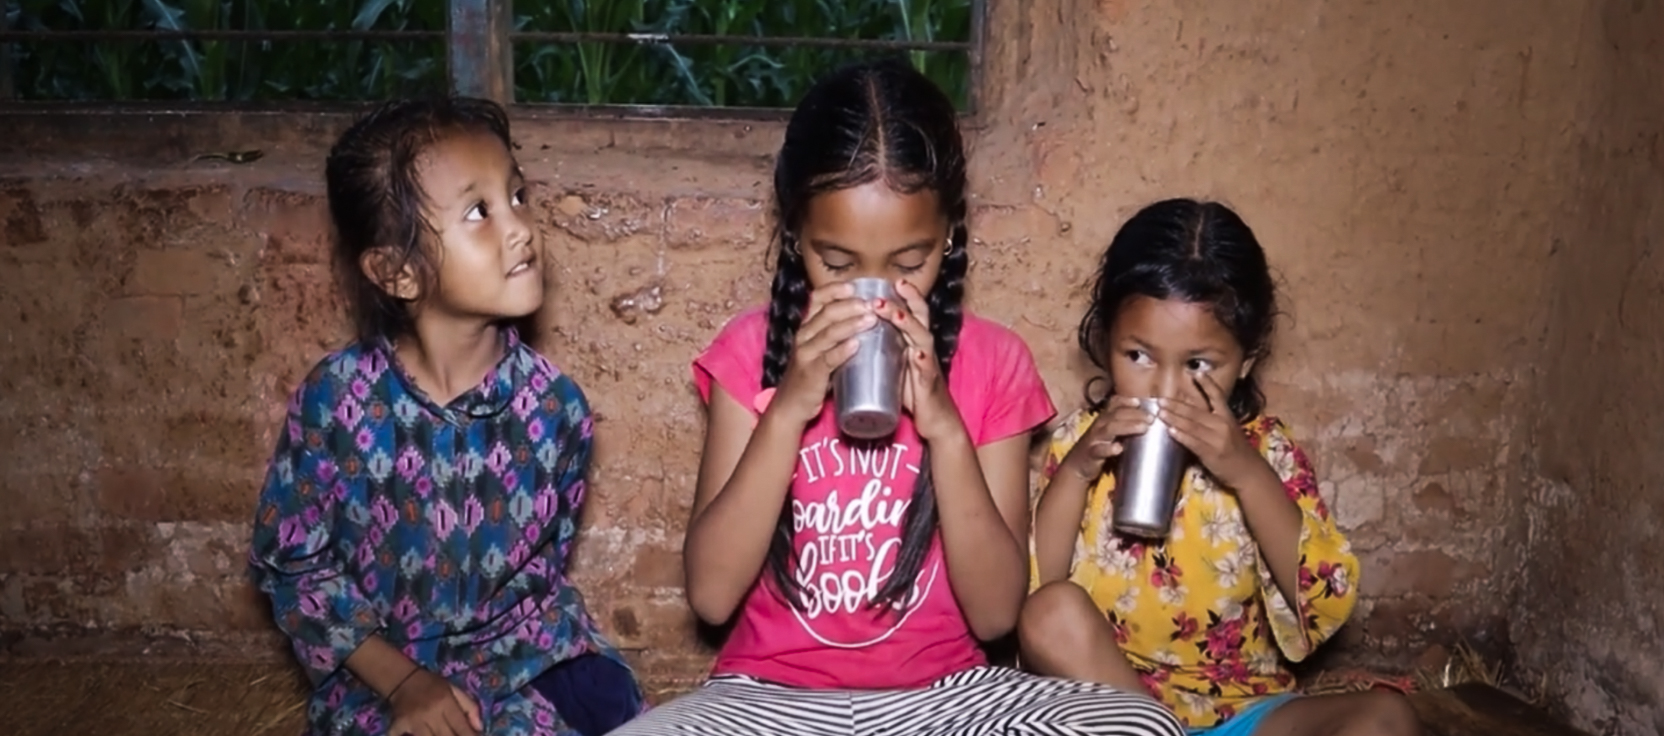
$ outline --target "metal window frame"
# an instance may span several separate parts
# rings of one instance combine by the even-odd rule
[[[880,39],[847,39],[823,37],[777,37],[521,31],[513,30],[512,0],[447,0],[447,28],[443,31],[354,30],[319,31],[258,31],[224,30],[184,31],[144,30],[18,31],[0,29],[0,109],[27,106],[66,109],[90,106],[142,109],[244,109],[263,106],[215,101],[176,101],[20,102],[15,99],[14,68],[10,43],[43,39],[89,42],[120,40],[195,40],[290,41],[319,39],[338,40],[445,40],[447,83],[451,93],[491,99],[519,111],[592,118],[780,120],[790,115],[787,108],[714,107],[622,104],[520,103],[514,99],[514,45],[518,42],[580,43],[587,42],[650,45],[704,45],[734,43],[773,47],[809,46],[917,51],[966,51],[970,69],[965,117],[973,116],[981,106],[987,7],[992,0],[972,0],[971,37],[963,42],[916,42]],[[277,102],[278,109],[357,107],[364,102]]]

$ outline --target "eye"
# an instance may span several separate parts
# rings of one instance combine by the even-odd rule
[[[853,263],[836,263],[823,259],[822,262],[824,267],[829,271],[833,273],[840,273],[848,270],[853,267]]]
[[[525,204],[526,200],[526,187],[521,187],[514,192],[511,199],[514,206],[521,206]]]
[[[904,274],[911,274],[916,273],[924,267],[925,263],[922,261],[917,264],[896,264],[896,269]]]
[[[1195,373],[1209,372],[1216,367],[1212,361],[1202,358],[1192,358],[1186,362],[1186,367],[1188,371]]]
[[[465,212],[464,219],[468,221],[477,221],[485,219],[487,212],[484,202],[480,202],[475,204]]]
[[[1124,356],[1129,360],[1138,365],[1150,365],[1152,362],[1150,356],[1145,351],[1138,349],[1132,349],[1124,352]]]

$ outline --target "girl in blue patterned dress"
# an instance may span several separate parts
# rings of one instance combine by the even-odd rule
[[[336,233],[335,255],[357,327],[357,342],[324,358],[293,393],[256,513],[251,559],[255,581],[272,599],[274,616],[315,688],[307,714],[312,733],[433,736],[600,735],[644,710],[644,699],[632,672],[599,631],[566,573],[592,447],[592,416],[580,387],[522,341],[509,322],[534,314],[544,299],[540,247],[502,108],[485,100],[451,99],[387,104],[355,123],[331,149],[326,168],[328,201]]]

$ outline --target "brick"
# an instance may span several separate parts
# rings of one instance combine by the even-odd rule
[[[769,236],[770,220],[762,202],[733,198],[676,199],[668,207],[666,241],[671,248],[740,250],[753,253],[757,243],[766,241]]]
[[[621,606],[614,610],[610,619],[613,631],[622,639],[633,639],[641,635],[641,625],[633,607]]]
[[[1378,453],[1375,440],[1369,437],[1349,438],[1340,449],[1341,454],[1356,468],[1361,472],[1371,474],[1381,473],[1385,466],[1385,462]]]
[[[153,468],[140,466],[101,468],[96,475],[99,508],[106,513],[116,517],[150,521],[163,521],[163,475]]]
[[[641,638],[647,647],[669,649],[678,647],[696,639],[697,619],[680,595],[670,599],[646,601],[635,608],[641,620]]]
[[[163,547],[153,524],[121,524],[102,527],[97,533],[99,572],[106,574],[116,574],[130,572],[155,563],[162,554]]]
[[[17,187],[0,191],[0,219],[4,223],[0,233],[4,233],[4,238],[0,245],[14,247],[41,243],[47,240],[40,209],[31,191],[25,188]]]
[[[217,185],[173,187],[155,186],[121,186],[110,192],[104,206],[117,219],[110,230],[139,247],[165,247],[179,241],[187,231],[207,225],[227,225],[234,213],[229,186]]]
[[[141,296],[180,296],[212,293],[220,289],[220,284],[234,277],[233,269],[225,256],[199,251],[169,249],[156,251],[142,251],[138,253],[134,271],[127,290],[131,294]]]
[[[116,299],[109,303],[102,321],[104,326],[111,334],[124,337],[164,342],[170,342],[180,337],[183,327],[183,301],[177,297],[161,296],[142,296]]]
[[[982,206],[971,210],[969,226],[974,248],[987,249],[982,255],[1009,249],[1019,253],[1029,250],[1029,246],[1038,239],[1044,241],[1049,239],[1056,228],[1055,220],[1041,209],[1033,206],[1013,207]],[[979,250],[972,250],[972,257],[979,256]]]
[[[657,547],[638,548],[631,575],[631,581],[638,585],[651,588],[681,588],[684,584],[684,574],[683,557],[679,550]]]
[[[103,467],[96,474],[98,506],[103,512],[116,518],[152,522],[175,521],[246,521],[253,512],[254,496],[259,486],[261,467],[240,468],[229,474],[212,470],[197,463],[184,463],[176,466],[153,467],[134,465]]]
[[[267,188],[256,188],[246,193],[243,202],[248,222],[264,243],[259,256],[263,263],[278,264],[329,264],[331,256],[331,226],[326,197],[312,194]]]
[[[257,278],[257,287],[252,297],[256,318],[255,343],[262,347],[258,362],[258,375],[266,385],[255,387],[275,402],[281,402],[325,353],[346,343],[352,332],[346,309],[336,290],[330,267],[322,265],[261,264]]]
[[[1369,638],[1377,640],[1387,638],[1406,639],[1416,634],[1421,624],[1418,620],[1426,614],[1427,603],[1426,599],[1408,599],[1383,601],[1377,602],[1362,623],[1363,627]]]
[[[22,596],[26,611],[26,620],[38,623],[70,622],[79,623],[95,620],[95,602],[84,587],[73,584],[65,585],[66,581],[57,575],[24,579]]]
[[[246,575],[240,575],[223,583],[219,589],[225,602],[225,615],[224,624],[230,629],[244,631],[261,631],[270,630],[273,626],[270,599],[249,580]]]
[[[16,574],[51,574],[84,567],[91,554],[95,541],[83,528],[61,523],[13,527],[0,532],[0,572]]]
[[[1456,499],[1444,486],[1438,483],[1429,483],[1414,493],[1413,500],[1416,506],[1423,511],[1441,514],[1450,514],[1456,512],[1459,507]]]
[[[1499,447],[1495,441],[1462,437],[1441,437],[1430,441],[1417,472],[1422,475],[1431,475],[1493,467],[1496,463]]]
[[[265,427],[263,422],[257,427],[255,417],[227,412],[210,412],[204,411],[168,416],[152,436],[164,456],[183,463],[221,462],[233,467],[264,467],[270,448],[254,441]]]
[[[541,204],[541,218],[548,226],[545,230],[557,230],[584,243],[611,243],[643,232],[656,231],[661,227],[663,205],[648,203],[634,196],[626,194],[590,194],[569,193],[549,198]]]
[[[1360,591],[1362,595],[1374,597],[1418,594],[1434,598],[1444,598],[1450,596],[1458,584],[1479,578],[1486,573],[1484,566],[1454,558],[1441,550],[1425,550],[1406,552],[1396,552],[1389,549],[1362,558],[1363,571]]]
[[[23,578],[15,575],[0,575],[0,621],[7,622],[7,627],[14,627],[20,622],[24,622],[28,616],[28,610],[23,593]],[[0,651],[5,651],[9,648],[3,644],[4,640],[0,638]]]
[[[91,508],[91,496],[85,492],[90,476],[85,470],[96,463],[96,446],[92,445],[85,406],[54,416],[38,414],[14,403],[7,411],[0,411],[0,523],[8,526],[39,522],[59,523],[83,520]],[[84,404],[84,397],[49,389],[41,395],[3,394],[3,402],[21,402],[27,399]]]

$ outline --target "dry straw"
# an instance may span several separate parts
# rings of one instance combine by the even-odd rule
[[[301,675],[288,665],[233,663],[210,661],[34,661],[0,660],[0,707],[6,714],[5,733],[17,736],[55,736],[73,733],[94,733],[112,736],[164,734],[191,734],[195,736],[288,736],[303,731],[305,688]]]

